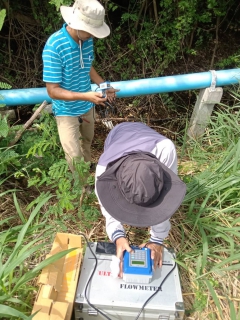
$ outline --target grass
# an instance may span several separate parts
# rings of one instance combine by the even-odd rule
[[[167,245],[175,248],[179,267],[183,294],[186,311],[186,320],[211,320],[215,319],[240,320],[240,288],[239,283],[240,255],[240,118],[238,100],[232,109],[221,105],[213,116],[204,136],[198,141],[188,140],[186,136],[178,142],[179,166],[179,173],[181,177],[187,184],[187,194],[182,205],[176,214],[171,218],[172,228],[166,241]],[[104,225],[104,219],[94,214],[99,205],[94,202],[92,208],[86,207],[84,211],[90,210],[88,215],[84,216],[84,223],[81,222],[79,212],[75,210],[65,210],[59,218],[49,212],[49,208],[55,204],[52,198],[48,195],[40,197],[40,203],[32,205],[26,200],[23,192],[16,191],[16,195],[3,189],[0,193],[2,219],[0,223],[0,239],[3,244],[0,250],[2,256],[0,270],[0,308],[2,316],[8,312],[8,318],[28,319],[32,306],[33,299],[36,293],[36,277],[43,264],[45,256],[56,232],[68,232],[77,234],[79,230],[84,231],[91,241],[107,241]],[[128,233],[134,243],[139,244],[146,239],[147,231],[132,227]],[[22,313],[14,315],[12,308]],[[35,198],[40,195],[31,194]],[[8,299],[2,300],[7,295]]]
[[[222,107],[213,117],[206,134],[201,141],[188,141],[182,154],[187,154],[187,162],[183,157],[181,160],[180,173],[187,184],[188,190],[180,214],[173,217],[173,226],[169,241],[179,247],[178,260],[182,276],[183,291],[187,300],[189,319],[224,319],[235,320],[240,319],[239,303],[240,299],[239,281],[240,259],[240,180],[240,129],[239,125],[240,113],[236,108],[232,109]],[[172,234],[174,232],[174,240]]]
[[[31,257],[37,258],[42,250],[47,244],[45,240],[47,234],[52,233],[51,227],[47,226],[47,221],[42,220],[40,224],[35,222],[37,216],[41,214],[40,209],[50,200],[51,196],[46,197],[38,203],[27,219],[22,212],[18,203],[15,192],[13,198],[16,210],[22,224],[6,228],[6,224],[10,223],[15,218],[12,216],[1,220],[0,226],[2,229],[0,233],[0,314],[1,319],[9,318],[18,319],[32,319],[33,316],[26,316],[32,308],[32,292],[36,289],[29,282],[35,280],[41,270],[48,265],[61,258],[72,250],[65,250],[38,263],[31,267]]]

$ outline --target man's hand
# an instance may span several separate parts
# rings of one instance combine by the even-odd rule
[[[107,101],[107,97],[105,98],[102,97],[102,93],[100,92],[95,92],[92,91],[84,93],[85,100],[89,101],[97,105],[100,105],[105,106],[104,102]]]
[[[122,237],[116,240],[116,255],[120,260],[120,268],[119,277],[121,277],[122,279],[123,273],[123,254],[125,250],[132,254],[133,250],[130,246],[126,238]]]
[[[153,243],[144,243],[139,246],[141,248],[142,248],[146,246],[147,244],[147,248],[151,249],[151,259],[154,260],[154,269],[155,271],[157,267],[161,268],[162,266],[163,247],[163,246]]]
[[[116,92],[120,91],[120,89],[117,89],[111,88],[106,90],[107,100],[111,103],[113,103],[115,101],[116,97]]]

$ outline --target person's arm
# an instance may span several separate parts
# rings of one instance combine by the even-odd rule
[[[151,227],[150,232],[150,240],[148,241],[152,242],[162,244],[164,240],[168,235],[169,232],[171,228],[171,225],[169,220],[167,220],[157,225]]]
[[[97,72],[93,66],[91,66],[90,73],[90,77],[92,81],[93,82],[99,86],[99,84],[104,82],[104,80]]]
[[[162,245],[164,240],[167,236],[171,226],[169,220],[167,220],[157,225],[151,227],[150,232],[151,237],[148,243],[143,243],[143,244],[139,246],[142,247],[147,246],[150,250],[151,248],[151,257],[154,261],[154,269],[155,269],[162,266],[162,261],[163,247]]]
[[[126,237],[124,228],[122,224],[117,220],[111,216],[101,204],[100,205],[101,211],[106,220],[106,231],[110,240],[115,243],[117,239]]]
[[[97,191],[96,185],[97,177],[101,175],[104,171],[105,173],[106,168],[105,166],[97,165],[96,169],[95,178],[95,193],[98,199],[100,206],[101,211],[106,220],[106,231],[110,240],[113,242],[117,242],[115,241],[120,238],[125,238],[125,231],[123,226],[121,222],[112,217],[102,205],[98,196]]]
[[[102,93],[100,92],[95,92],[89,91],[91,92],[75,92],[71,91],[61,88],[59,84],[57,83],[46,83],[46,86],[48,94],[52,99],[68,101],[74,101],[78,100],[89,101],[95,104],[99,104],[104,106],[104,102],[107,101],[107,98],[102,98]]]
[[[103,215],[106,219],[106,231],[110,240],[116,244],[116,256],[119,260],[119,272],[118,276],[122,278],[122,268],[123,254],[126,249],[128,252],[132,252],[132,250],[126,238],[125,231],[123,226],[121,222],[112,217],[102,205],[98,196],[97,191],[96,185],[97,177],[101,175],[106,170],[106,166],[97,165],[96,169],[95,178],[95,193],[98,199],[100,206],[101,211]]]

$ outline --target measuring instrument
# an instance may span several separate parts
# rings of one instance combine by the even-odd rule
[[[106,81],[104,82],[99,84],[99,87],[102,91],[102,98],[105,98],[106,96],[106,90],[111,88],[110,81]]]
[[[146,264],[151,260],[147,250],[140,249],[141,255],[139,256],[138,248],[134,248],[135,253],[134,257],[128,254],[124,256],[128,271],[123,269],[126,278],[113,277],[110,265],[112,261],[112,255],[116,255],[115,245],[112,243],[90,243],[86,249],[75,299],[74,310],[76,320],[104,320],[106,318],[103,314],[107,315],[108,320],[135,320],[142,307],[145,307],[138,319],[155,319],[182,320],[184,317],[184,307],[178,271],[173,256],[168,250],[164,249],[163,256],[162,267],[155,270],[149,283],[140,283],[136,278],[136,282],[127,283],[132,276],[130,272],[134,270],[130,268],[135,268],[139,271],[145,269]],[[143,275],[138,275],[138,277],[143,277]]]
[[[124,252],[123,263],[123,280],[128,283],[150,283],[153,275],[152,264],[151,254],[151,250],[147,248],[132,247],[133,251],[133,252],[130,253],[126,251]]]

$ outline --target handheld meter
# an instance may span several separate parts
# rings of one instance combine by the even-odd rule
[[[126,251],[124,252],[123,263],[123,280],[128,283],[150,283],[153,275],[152,267],[151,250],[147,248],[131,247],[135,251],[131,253],[130,253]]]
[[[105,98],[106,96],[106,90],[110,88],[111,88],[110,81],[106,81],[104,82],[99,84],[99,87],[102,91],[102,98]]]

